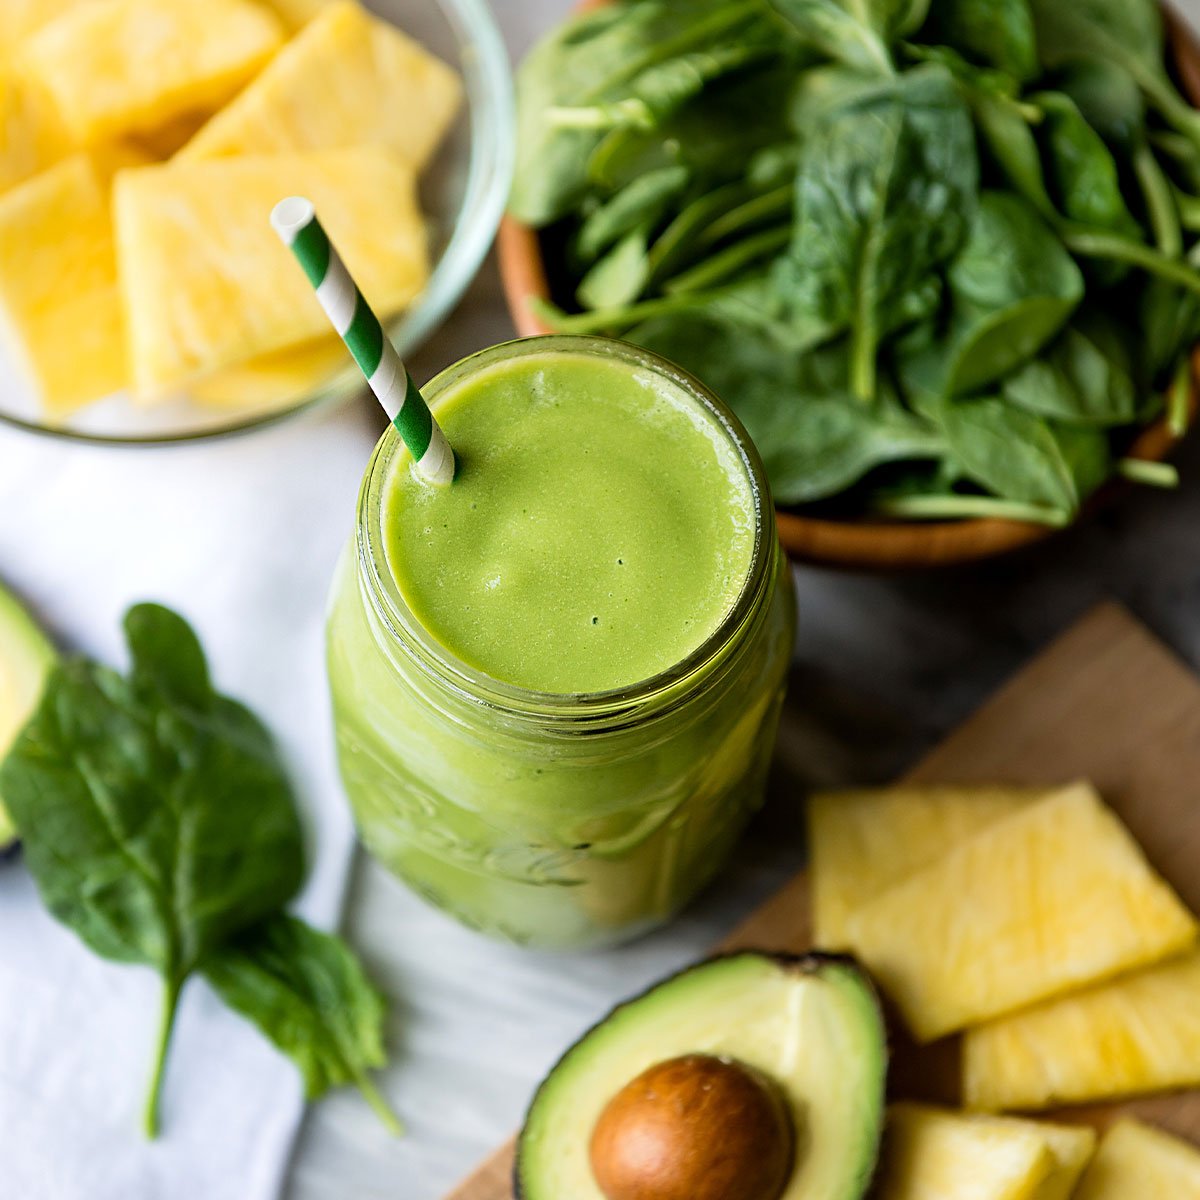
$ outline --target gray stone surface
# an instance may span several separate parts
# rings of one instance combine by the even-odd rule
[[[383,1081],[410,1126],[405,1141],[388,1141],[353,1095],[336,1096],[310,1111],[292,1171],[289,1200],[436,1200],[515,1127],[536,1082],[569,1041],[619,999],[702,952],[789,876],[803,861],[799,800],[812,783],[885,781],[945,734],[1036,650],[1094,603],[1109,596],[1121,600],[1196,667],[1200,667],[1200,437],[1179,458],[1185,486],[1178,494],[1138,494],[1040,549],[992,565],[913,577],[880,577],[798,570],[799,642],[770,803],[746,839],[733,870],[670,930],[623,950],[585,956],[547,957],[492,944],[431,911],[363,859],[358,864],[348,920],[350,930],[386,984],[394,1003],[391,1034],[396,1060]],[[511,335],[493,262],[489,262],[460,309],[413,366],[422,379],[469,351]],[[515,55],[568,6],[560,0],[497,0],[495,8]],[[1190,0],[1184,8],[1200,18],[1200,0]]]

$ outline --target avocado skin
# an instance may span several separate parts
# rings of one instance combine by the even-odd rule
[[[743,949],[714,955],[689,965],[658,980],[640,992],[617,1005],[576,1039],[564,1052],[550,1069],[535,1092],[527,1109],[525,1121],[517,1138],[512,1177],[513,1200],[528,1200],[522,1181],[522,1151],[525,1129],[542,1093],[578,1045],[604,1026],[619,1013],[638,1004],[660,988],[699,969],[725,961],[751,956],[769,961],[785,971],[801,975],[818,975],[831,966],[849,968],[857,972],[873,997],[883,1025],[882,1004],[871,977],[852,955],[813,950],[799,954]],[[870,1177],[863,1193],[868,1193],[877,1170],[881,1146],[877,1144],[869,1172]]]

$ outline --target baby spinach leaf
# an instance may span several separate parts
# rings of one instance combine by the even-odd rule
[[[776,501],[786,504],[803,504],[833,496],[851,487],[871,471],[888,463],[938,457],[946,448],[940,434],[897,406],[866,405],[851,395],[834,396],[797,396],[790,411],[776,407],[763,434],[764,456]]]
[[[551,125],[563,129],[607,129],[629,127],[651,130],[717,80],[772,57],[778,51],[779,41],[774,29],[762,25],[756,35],[747,30],[740,42],[692,52],[652,65],[621,88],[619,97],[590,104],[554,106],[547,114]]]
[[[1066,64],[1056,80],[1058,90],[1072,99],[1089,125],[1114,149],[1129,153],[1145,137],[1145,104],[1135,81],[1126,69],[1114,62],[1098,58],[1085,57],[1073,59]]]
[[[1114,466],[1109,439],[1103,430],[1050,422],[1051,429],[1072,478],[1077,507],[1085,501],[1113,474]]]
[[[1060,90],[1074,101],[1084,121],[1116,152],[1126,157],[1131,163],[1141,191],[1147,218],[1158,248],[1168,256],[1177,257],[1182,249],[1180,214],[1169,179],[1156,159],[1147,135],[1145,104],[1136,83],[1126,70],[1117,64],[1095,59],[1082,59],[1071,62],[1060,76]]]
[[[1004,72],[976,66],[951,47],[908,44],[906,50],[910,57],[920,61],[941,63],[951,72],[971,109],[983,153],[992,159],[1011,185],[1049,219],[1055,216],[1055,208],[1046,189],[1040,152],[1030,125],[1043,117],[1039,110],[1020,100],[1018,80]]]
[[[1140,391],[1135,381],[1132,355],[1120,325],[1101,312],[1092,308],[1078,316],[1037,358],[1030,361],[1002,382],[1003,398],[1024,411],[1070,425],[1115,426],[1134,423],[1141,415]]]
[[[755,193],[749,184],[739,181],[722,185],[691,200],[683,206],[653,243],[649,251],[650,276],[648,282],[652,285],[674,274],[691,260],[700,248],[702,236],[714,221],[733,211],[753,197]]]
[[[818,340],[850,331],[853,341],[852,389],[864,400],[873,396],[878,348],[883,337],[926,314],[938,296],[930,287],[931,272],[956,253],[963,242],[975,203],[978,168],[969,113],[946,69],[933,64],[920,67],[831,109],[807,141],[798,180],[795,236],[789,257],[779,264],[775,281],[797,324]]]
[[[1028,0],[955,0],[931,4],[928,20],[919,35],[922,41],[945,44],[960,52],[971,62],[996,68],[1021,81],[1033,79],[1040,72],[1033,19]]]
[[[1125,202],[1121,189],[1116,163],[1104,141],[1085,119],[1072,99],[1059,92],[1040,92],[1028,98],[1043,111],[1044,119],[1040,127],[1050,183],[1060,212],[1071,221],[1096,228],[1107,229],[1141,241],[1142,231]]]
[[[574,242],[573,250],[578,262],[590,263],[621,237],[642,225],[656,226],[667,211],[669,205],[683,193],[689,184],[690,174],[684,166],[674,165],[650,172],[633,181],[590,215],[583,223]]]
[[[1195,141],[1200,138],[1200,115],[1178,94],[1168,75],[1163,61],[1164,31],[1160,8],[1152,0],[1031,0],[1040,56],[1046,67],[1057,68],[1083,57],[1100,59],[1118,65],[1131,75],[1153,106],[1170,122]]]
[[[1165,280],[1155,278],[1149,281],[1139,300],[1138,312],[1144,358],[1151,381],[1155,384],[1162,384],[1181,358],[1200,337],[1200,297]]]
[[[967,243],[949,268],[949,322],[943,336],[926,338],[924,344],[906,349],[901,360],[902,377],[913,396],[946,397],[970,394],[1001,378],[1032,356],[1063,326],[1084,293],[1082,274],[1052,232],[1028,203],[1015,195],[990,191],[983,193]]]
[[[744,178],[752,161],[765,148],[778,145],[788,136],[785,98],[795,76],[795,67],[787,63],[769,64],[756,71],[717,80],[694,99],[648,130],[631,127],[611,129],[595,146],[587,161],[588,183],[603,191],[619,189],[650,170],[682,163],[697,177],[710,179],[715,183]]]
[[[1077,510],[1078,500],[1074,474],[1050,425],[1043,419],[1015,409],[996,396],[940,403],[938,420],[951,454],[969,478],[1002,498],[1035,505],[1070,514]]]
[[[125,625],[132,661],[128,679],[85,659],[66,660],[50,675],[41,704],[0,768],[0,785],[22,835],[28,867],[49,910],[102,957],[154,967],[164,979],[164,1008],[159,1050],[146,1116],[148,1131],[156,1130],[157,1092],[180,988],[205,957],[229,937],[280,908],[296,891],[303,877],[302,833],[286,774],[264,729],[246,709],[212,691],[202,650],[191,628],[178,615],[156,605],[139,605],[128,612]]]
[[[806,355],[786,355],[765,333],[708,317],[657,318],[630,332],[629,338],[687,368],[730,404],[761,451],[776,502],[787,504],[809,502],[842,492],[876,467],[892,461],[936,456],[943,447],[933,428],[893,404],[866,405],[844,394],[802,394],[801,386],[830,386],[847,372],[844,347],[830,355],[822,349],[811,363]]]
[[[383,1039],[385,1004],[355,955],[342,940],[316,930],[299,919],[282,914],[259,923],[224,945],[206,960],[203,973],[225,1003],[250,1021],[299,1067],[308,1098],[315,1099],[333,1088],[349,1084],[357,1086],[390,1131],[399,1134],[402,1128],[370,1078],[370,1072],[386,1063]]]
[[[643,226],[632,230],[618,241],[616,245],[587,272],[578,287],[577,298],[584,308],[596,310],[620,307],[632,303],[641,294],[649,274],[648,246],[650,226]]]
[[[809,40],[831,58],[868,72],[892,74],[893,68],[889,47],[892,41],[916,29],[924,19],[930,0],[770,0],[771,4]]]
[[[537,45],[524,61],[517,79],[518,151],[514,186],[508,206],[515,217],[537,227],[565,217],[589,193],[589,160],[605,136],[605,128],[575,128],[555,121],[556,110],[620,101],[627,94],[630,82],[655,66],[719,43],[724,36],[764,17],[759,0],[694,0],[684,7],[667,0],[643,0],[639,3],[603,7],[567,22]]]

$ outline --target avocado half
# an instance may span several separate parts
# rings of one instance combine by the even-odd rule
[[[4,758],[13,742],[30,717],[40,698],[48,675],[57,660],[55,649],[43,631],[11,593],[0,586],[0,762]],[[0,796],[0,854],[12,849],[18,835]]]
[[[745,952],[709,960],[675,975],[620,1006],[569,1049],[537,1090],[518,1142],[514,1188],[522,1200],[605,1200],[592,1174],[588,1150],[592,1132],[608,1101],[636,1076],[657,1063],[688,1054],[718,1055],[752,1067],[773,1082],[787,1104],[795,1130],[797,1150],[781,1200],[861,1200],[875,1171],[884,1118],[887,1041],[878,999],[867,975],[851,958],[814,954],[797,957]]]

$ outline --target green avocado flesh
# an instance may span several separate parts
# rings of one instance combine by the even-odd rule
[[[522,1200],[605,1200],[590,1170],[589,1145],[592,1131],[607,1102],[632,1079],[656,1063],[691,1053],[725,1056],[754,1067],[774,1081],[788,1103],[796,1132],[796,1153],[791,1175],[779,1200],[859,1200],[869,1188],[882,1130],[887,1059],[886,1037],[877,998],[866,975],[849,959],[817,955],[795,958],[742,953],[703,963],[671,978],[614,1011],[573,1046],[548,1075],[534,1099],[518,1144],[516,1183]]]
[[[52,644],[26,611],[10,593],[0,586],[0,762],[4,758],[13,742],[30,717],[41,695],[46,677],[57,659]],[[0,850],[7,848],[16,839],[16,832],[0,795]]]

